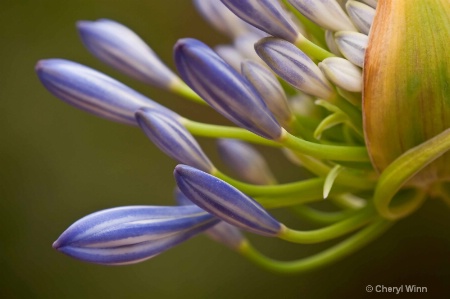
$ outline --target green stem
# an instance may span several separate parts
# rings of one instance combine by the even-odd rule
[[[339,207],[343,209],[354,210],[358,210],[367,205],[367,201],[366,201],[351,194],[342,194],[340,195],[330,197],[331,201]]]
[[[351,171],[344,168],[336,179],[336,183],[339,184],[351,187],[360,188],[373,188],[375,185],[375,177],[372,178],[367,176],[368,175],[360,171]],[[300,161],[305,168],[314,174],[321,177],[326,177],[332,168],[320,161],[312,157],[297,153],[293,153]]]
[[[184,125],[187,130],[194,135],[205,137],[216,138],[227,138],[244,140],[250,142],[263,145],[275,147],[280,147],[280,145],[274,141],[268,140],[246,130],[241,128],[226,126],[207,124],[190,120],[183,118],[180,122]]]
[[[301,219],[305,219],[318,224],[332,224],[345,219],[355,214],[355,211],[351,210],[340,211],[336,212],[328,212],[317,210],[305,205],[300,205],[292,208],[295,213],[299,215]]]
[[[214,125],[197,122],[183,118],[180,122],[185,126],[187,130],[193,134],[198,136],[218,138],[233,138],[270,146],[277,147],[285,146],[295,151],[318,158],[331,160],[354,161],[370,161],[365,147],[342,146],[324,145],[306,141],[302,139],[298,138],[284,130],[279,140],[275,141],[268,140],[261,137],[244,129],[226,126]]]
[[[321,191],[323,187],[324,179],[320,178],[314,178],[302,181],[292,183],[273,185],[254,185],[245,183],[234,179],[226,175],[218,170],[217,170],[210,174],[229,183],[243,192],[253,197],[259,196],[266,197],[277,197],[289,195],[297,195],[308,194],[311,199],[312,195],[315,199],[317,194],[321,195],[318,197],[322,197]]]
[[[170,91],[171,91],[194,102],[204,105],[208,106],[208,105],[203,99],[181,80],[180,80],[171,85],[170,87]]]
[[[280,139],[279,143],[293,150],[316,158],[323,159],[342,161],[358,161],[360,162],[369,161],[369,157],[367,151],[365,147],[347,146],[341,146],[325,145],[309,142],[302,139],[296,137],[286,132]]]
[[[337,56],[312,42],[305,37],[301,34],[299,32],[299,35],[296,41],[295,40],[295,45],[307,55],[320,61],[330,57],[335,57]]]
[[[357,229],[369,223],[376,215],[373,205],[363,209],[350,218],[344,220],[326,227],[309,231],[304,231],[294,230],[287,227],[279,233],[278,237],[287,241],[304,244],[317,243],[340,237]]]
[[[312,256],[302,259],[294,261],[279,261],[266,257],[254,248],[247,242],[243,243],[239,250],[241,254],[256,264],[264,268],[275,272],[284,273],[297,273],[304,272],[323,267],[339,260],[349,255],[363,247],[386,231],[393,223],[385,220],[379,220],[350,237],[332,247]]]

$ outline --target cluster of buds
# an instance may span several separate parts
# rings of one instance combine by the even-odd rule
[[[204,233],[261,266],[278,272],[300,272],[324,266],[348,255],[376,238],[398,220],[411,214],[428,198],[435,197],[450,202],[450,75],[450,61],[447,49],[450,33],[450,2],[446,0],[413,1],[407,0],[320,0],[195,0],[195,5],[202,16],[215,28],[231,38],[233,43],[212,48],[200,41],[188,38],[179,40],[174,47],[174,57],[179,76],[167,67],[141,38],[125,26],[110,20],[80,21],[77,25],[83,43],[92,54],[110,66],[140,81],[179,95],[200,105],[208,105],[237,126],[222,126],[190,120],[103,74],[77,63],[60,59],[51,59],[39,61],[35,69],[42,83],[52,94],[71,105],[112,121],[140,127],[153,144],[180,163],[174,170],[177,206],[127,206],[97,212],[80,219],[68,228],[52,246],[60,252],[87,262],[110,265],[130,264],[148,259],[194,236]],[[276,261],[260,253],[242,233],[247,232],[303,244],[317,243],[347,236],[344,240],[310,257],[292,261]],[[296,167],[303,167],[311,173],[311,178],[280,184],[262,156],[249,143],[278,148]],[[306,231],[291,229],[266,211],[275,208],[290,208],[300,217],[321,227]],[[227,175],[216,167],[193,136],[217,138],[219,155],[234,177]],[[318,209],[314,204],[325,200],[334,208],[333,212]]]

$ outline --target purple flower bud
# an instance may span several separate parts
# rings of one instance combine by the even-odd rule
[[[132,77],[143,82],[160,87],[167,88],[181,80],[157,57],[157,56],[151,49],[141,38],[128,28],[121,24],[111,20],[103,19],[95,21],[81,21],[77,22],[77,27],[83,43],[88,50],[95,56],[107,64]]]
[[[249,60],[247,60],[242,63],[242,73],[255,88],[259,93],[272,113],[273,113],[277,120],[285,127],[289,126],[290,122],[292,119],[292,114],[290,110],[284,90],[278,80],[268,68],[256,62]]]
[[[335,39],[341,53],[350,61],[356,65],[362,68],[364,63],[365,51],[368,45],[369,40],[367,35],[360,33],[348,31],[340,31],[335,34]]]
[[[234,14],[221,2],[217,0],[194,0],[194,3],[197,9],[206,21],[207,21],[217,30],[227,35],[232,38],[244,33],[248,30],[245,22],[240,19]]]
[[[113,121],[131,125],[137,125],[133,114],[141,107],[149,107],[159,109],[175,116],[177,114],[117,81],[101,73],[90,68],[77,63],[61,59],[40,60],[36,66],[36,71],[42,83],[52,94],[71,105],[93,114]]]
[[[283,230],[283,226],[269,214],[255,201],[227,183],[211,175],[186,165],[178,165],[175,169],[174,173],[177,184],[181,191],[195,204],[226,222],[245,230],[265,236],[276,236]]]
[[[233,172],[237,176],[241,179],[249,183],[261,185],[271,184],[275,182],[275,179],[264,158],[251,146],[241,141],[230,139],[218,139],[218,148],[220,156],[225,163]]]
[[[234,39],[234,45],[237,50],[241,53],[243,57],[249,59],[263,63],[264,63],[257,54],[254,48],[254,44],[259,41],[261,37],[252,33],[247,33],[249,34],[242,35]]]
[[[204,232],[208,237],[217,242],[225,245],[234,250],[238,249],[246,239],[238,228],[223,221],[221,221],[215,225]],[[179,205],[195,205],[176,187],[175,196],[177,201]]]
[[[270,66],[272,70],[294,87],[308,94],[324,99],[330,98],[333,94],[333,88],[315,63],[305,54],[294,45],[286,41],[277,38],[269,37],[261,40],[254,46],[259,56]]]
[[[309,19],[313,22],[324,28],[333,31],[350,30],[356,30],[352,23],[344,11],[339,4],[334,0],[319,0],[315,1],[307,0],[289,0],[290,3],[303,15]]]
[[[278,1],[268,0],[248,0],[244,1],[240,0],[221,0],[230,10],[243,20],[264,31],[270,34],[292,42],[296,41],[299,35],[299,30],[297,26],[283,8]]]
[[[237,71],[240,72],[241,70],[241,62],[245,59],[242,55],[234,46],[230,45],[219,45],[214,47],[214,49],[217,54],[227,63],[231,66]]]
[[[139,262],[152,257],[211,227],[219,221],[214,217],[196,206],[159,207],[153,206],[129,206],[104,210],[89,215],[79,220],[70,226],[58,239],[53,245],[55,249],[72,257],[88,262],[111,265],[129,264]]]
[[[197,142],[194,138],[177,119],[173,118],[170,114],[167,114],[156,109],[146,108],[136,111],[136,119],[139,125],[149,139],[160,149],[169,156],[181,163],[200,169],[206,172],[211,172],[214,167],[208,158],[204,153]]]
[[[346,9],[350,18],[359,30],[361,32],[368,35],[375,15],[375,9],[367,5],[357,1],[348,1],[346,5]]]
[[[211,106],[220,113],[236,124],[263,137],[270,139],[278,139],[281,135],[282,131],[280,126],[273,116],[260,96],[246,79],[218,56],[215,52],[203,43],[194,39],[180,39],[175,46],[175,59],[177,67],[184,81]]]

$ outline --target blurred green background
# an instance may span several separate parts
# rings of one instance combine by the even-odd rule
[[[148,1],[76,1],[2,0],[0,7],[0,293],[0,298],[331,298],[373,298],[390,294],[365,293],[365,285],[399,286],[406,284],[428,287],[426,298],[450,298],[450,208],[440,202],[430,201],[417,213],[399,223],[380,239],[354,255],[329,267],[309,273],[290,276],[274,275],[258,268],[234,253],[202,236],[191,240],[153,259],[137,265],[118,267],[108,267],[83,263],[57,253],[51,247],[52,242],[75,220],[97,210],[116,206],[140,204],[172,205],[172,170],[175,163],[157,150],[138,129],[121,125],[97,118],[75,109],[56,99],[40,85],[33,69],[39,59],[56,57],[74,60],[101,70],[154,99],[194,119],[205,120],[218,118],[209,109],[188,103],[177,97],[133,81],[97,61],[83,47],[73,26],[77,20],[114,19],[132,28],[173,68],[172,47],[179,37],[196,37],[211,45],[226,42],[226,38],[210,29],[196,13],[190,1],[174,0]],[[293,258],[303,256],[321,246],[287,245],[280,241],[251,237],[263,252],[278,258]],[[271,165],[282,181],[296,178],[299,174],[285,170],[291,166],[274,151],[264,153],[271,158]],[[215,161],[214,144],[209,140],[200,140]],[[301,228],[301,223],[297,223],[288,216],[275,212],[282,218]]]

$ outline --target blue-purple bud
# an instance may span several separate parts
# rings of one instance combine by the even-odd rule
[[[308,94],[324,99],[330,98],[333,94],[333,88],[315,63],[305,54],[294,45],[288,42],[277,38],[269,37],[261,40],[254,46],[258,54],[271,68],[278,75],[294,87]]]
[[[178,187],[193,203],[224,221],[242,229],[261,235],[276,237],[285,227],[276,220],[255,201],[237,189],[225,182],[213,176],[194,168],[184,165],[178,165],[175,169],[174,174]]]
[[[227,7],[241,19],[266,32],[271,35],[276,36],[294,43],[299,38],[299,30],[296,24],[292,20],[285,10],[282,7],[278,1],[268,0],[221,0]]]
[[[130,125],[137,125],[134,114],[140,107],[149,107],[159,109],[175,116],[175,113],[161,105],[151,100],[121,83],[97,71],[83,65],[63,59],[50,59],[39,61],[36,66],[36,71],[42,83],[52,94],[71,105],[75,107],[106,119]]]
[[[237,250],[246,240],[240,230],[234,226],[223,221],[221,221],[215,225],[204,232],[208,237],[217,242],[225,245],[234,250]],[[175,192],[175,196],[177,201],[179,205],[195,205],[177,188]]]
[[[175,46],[175,60],[178,71],[185,82],[212,107],[217,111],[236,124],[256,134],[269,139],[277,139],[281,136],[282,130],[280,126],[257,92],[246,79],[223,60],[211,49],[203,43],[194,39],[180,39]]]
[[[90,52],[105,63],[130,76],[145,83],[164,88],[169,88],[174,84],[178,83],[180,80],[157,56],[153,51],[138,35],[128,28],[121,24],[111,20],[103,19],[95,21],[81,21],[77,22],[77,27],[83,43]]]
[[[263,63],[263,62],[257,54],[254,48],[254,44],[262,38],[262,37],[253,33],[249,33],[242,35],[234,39],[234,45],[236,49],[240,52],[243,57],[249,59]]]
[[[230,45],[219,45],[214,47],[215,52],[227,63],[231,66],[237,71],[240,72],[241,70],[241,62],[245,59],[242,55],[234,46]]]
[[[263,156],[247,143],[238,140],[230,139],[219,139],[217,143],[218,145],[218,151],[221,158],[229,169],[240,179],[246,182],[259,185],[263,185],[272,184],[276,181]]]
[[[59,251],[74,258],[89,262],[110,265],[118,265],[136,263],[152,257],[211,227],[218,222],[216,218],[197,207],[193,206],[160,207],[154,206],[132,206],[109,209],[90,214],[74,223],[54,242],[53,247]]]
[[[270,110],[278,121],[285,127],[289,126],[293,116],[290,110],[284,90],[278,80],[268,68],[255,61],[247,60],[242,63],[241,67],[242,73],[255,88],[259,93]]]
[[[227,35],[232,38],[237,36],[248,31],[246,24],[234,14],[221,2],[217,0],[194,0],[195,6],[200,13],[203,17],[209,23],[217,30]]]
[[[303,15],[309,19],[323,28],[333,31],[348,30],[356,30],[356,29],[344,11],[336,0],[318,0],[314,1],[308,0],[289,0],[290,3]]]
[[[206,172],[211,172],[214,167],[208,158],[204,153],[195,139],[178,120],[170,115],[156,109],[146,108],[136,111],[136,119],[139,125],[149,139],[160,149],[169,156],[179,162],[202,170]]]

